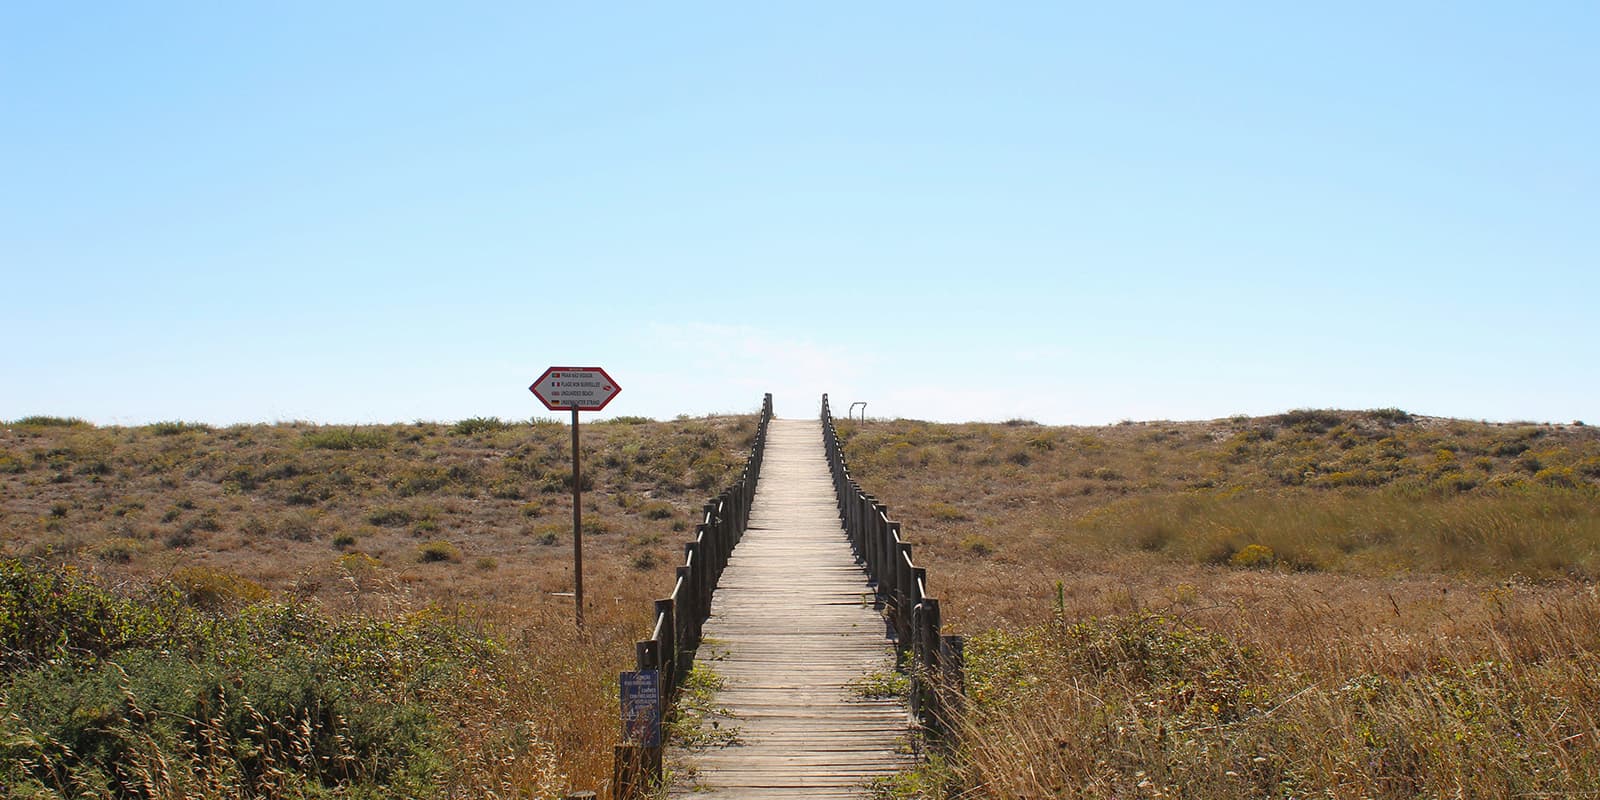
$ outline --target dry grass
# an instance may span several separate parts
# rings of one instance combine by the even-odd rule
[[[272,739],[282,751],[250,757],[270,768],[245,770],[204,743],[216,721],[195,718],[188,736],[144,734],[136,721],[111,740],[126,751],[120,772],[109,776],[67,759],[51,767],[38,759],[73,751],[44,744],[14,754],[32,776],[55,775],[34,788],[74,796],[103,785],[150,797],[343,796],[367,792],[469,797],[553,797],[568,789],[602,788],[609,778],[611,745],[617,740],[616,674],[633,666],[633,643],[649,624],[650,600],[666,592],[696,510],[741,465],[755,428],[752,416],[585,425],[584,433],[586,628],[572,625],[569,430],[564,425],[511,423],[479,418],[456,423],[327,428],[297,424],[211,428],[174,422],[138,428],[104,428],[48,418],[18,421],[0,431],[0,556],[23,558],[36,571],[64,567],[119,596],[143,598],[149,586],[171,586],[186,606],[222,620],[282,601],[347,624],[404,623],[420,614],[479,645],[473,664],[443,664],[436,670],[450,688],[422,697],[429,729],[450,732],[411,759],[427,774],[409,783],[367,774],[341,789],[306,777],[305,759],[292,753],[300,728],[339,730],[337,720],[275,718],[260,725],[288,727]],[[0,731],[13,742],[37,741],[45,722],[7,714],[5,696],[36,668],[29,667],[0,679]],[[109,651],[84,673],[147,657],[140,644]],[[130,686],[128,708],[158,713],[166,695]],[[203,640],[183,646],[203,660],[227,643]],[[374,640],[371,657],[381,659],[385,642]]]
[[[1483,424],[1378,413],[1301,412],[1272,418],[1080,428],[880,422],[841,424],[856,476],[902,520],[943,601],[948,626],[970,636],[972,709],[962,750],[906,778],[901,794],[1000,798],[1577,796],[1599,784],[1600,606],[1590,582],[1600,564],[1600,438],[1591,427]],[[567,428],[486,420],[347,428],[283,425],[216,428],[178,423],[111,429],[44,417],[0,429],[0,554],[74,569],[117,594],[140,599],[151,585],[172,586],[178,604],[207,619],[237,620],[282,603],[338,624],[444,632],[475,656],[399,677],[424,681],[390,699],[419,703],[439,732],[407,793],[467,797],[542,797],[605,784],[616,734],[615,681],[649,619],[649,600],[666,591],[694,509],[736,469],[755,425],[750,417],[585,426],[587,629],[571,627]],[[196,715],[188,743],[130,735],[123,781],[145,797],[358,796],[382,791],[305,782],[304,749],[325,722],[257,711],[277,750],[249,777],[207,745],[232,717]],[[0,706],[1,746],[64,753],[18,734],[19,709]],[[147,688],[114,680],[142,710]]]
[[[903,520],[953,629],[968,634],[972,707],[962,744],[947,760],[932,760],[885,795],[981,798],[1584,796],[1600,783],[1600,603],[1591,580],[1600,561],[1600,437],[1589,427],[1480,424],[1379,413],[1302,412],[1274,418],[1067,428],[1020,425],[936,425],[907,421],[841,425],[856,478]]]

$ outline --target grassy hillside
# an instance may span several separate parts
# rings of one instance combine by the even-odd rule
[[[616,736],[615,673],[632,665],[633,642],[646,626],[650,600],[666,592],[699,505],[740,468],[754,431],[753,417],[656,421],[629,419],[584,426],[587,628],[574,632],[571,619],[569,439],[567,426],[476,419],[453,423],[334,428],[303,425],[208,427],[174,422],[135,428],[99,428],[63,419],[31,418],[0,427],[0,784],[13,796],[241,797],[534,796],[603,785]]]
[[[970,729],[961,751],[925,765],[885,793],[980,798],[1563,796],[1600,784],[1600,599],[1591,583],[1600,565],[1600,436],[1589,426],[1488,425],[1381,412],[1299,411],[1277,417],[1081,428],[880,421],[840,424],[855,475],[904,522],[953,630],[969,634]],[[753,417],[611,422],[585,426],[587,630],[571,628],[567,427],[495,421],[330,428],[309,425],[100,427],[41,417],[0,426],[0,782],[11,796],[244,797],[543,796],[604,783],[616,734],[614,674],[629,667],[653,597],[666,593],[694,512],[740,465]]]
[[[904,796],[1124,798],[1574,796],[1600,785],[1600,603],[1592,582],[1600,563],[1600,434],[1586,426],[1498,425],[1413,417],[1399,412],[1302,411],[1268,418],[1063,429],[1024,424],[949,426],[906,421],[841,424],[854,475],[904,522],[953,629],[969,634],[969,687],[974,701],[963,746],[952,758],[928,765],[898,787]]]

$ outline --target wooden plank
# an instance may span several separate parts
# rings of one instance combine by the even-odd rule
[[[723,685],[713,706],[728,713],[714,715],[720,730],[733,732],[734,743],[695,750],[669,747],[668,758],[675,780],[668,797],[757,800],[800,797],[833,800],[866,797],[868,784],[908,766],[909,711],[899,698],[863,698],[850,684],[870,674],[891,671],[895,652],[865,573],[857,564],[839,520],[818,421],[774,420],[770,426],[761,477],[744,537],[732,553],[713,600],[697,662],[721,678]]]

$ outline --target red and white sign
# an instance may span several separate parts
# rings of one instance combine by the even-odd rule
[[[598,411],[604,408],[620,390],[620,386],[600,367],[550,367],[528,388],[549,410],[563,410]]]

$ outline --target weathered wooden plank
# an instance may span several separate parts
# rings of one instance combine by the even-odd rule
[[[713,715],[721,730],[733,732],[734,743],[695,751],[674,748],[667,754],[677,780],[668,796],[679,798],[770,800],[801,797],[834,800],[864,797],[869,783],[905,767],[909,711],[899,699],[862,697],[851,685],[868,674],[891,671],[895,652],[864,571],[857,565],[839,521],[818,422],[772,420],[762,474],[743,541],[733,551],[712,602],[697,662],[720,677],[723,686],[713,704],[728,713]]]

